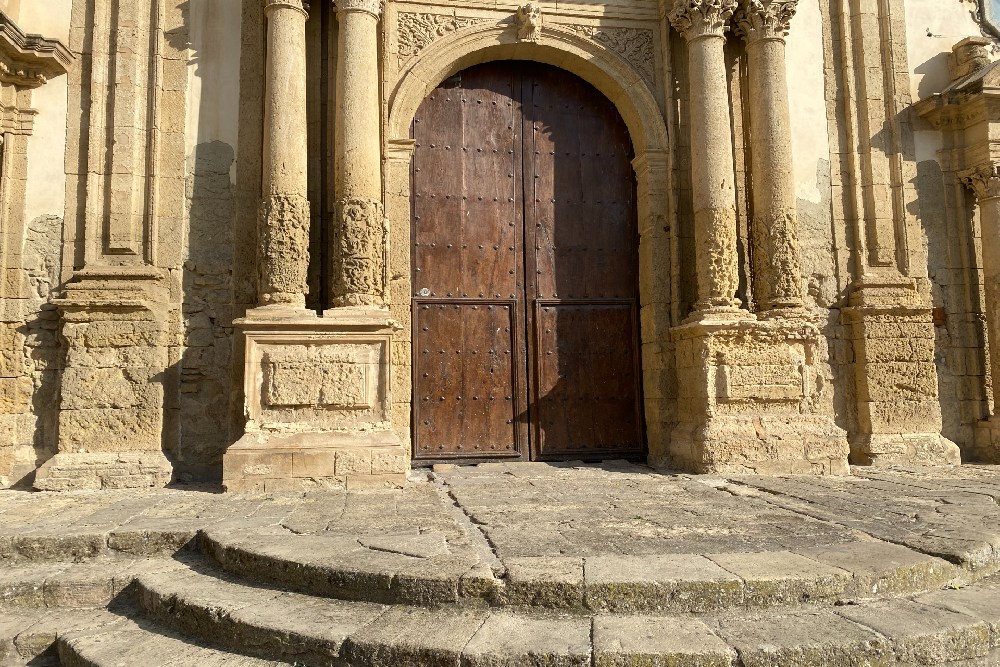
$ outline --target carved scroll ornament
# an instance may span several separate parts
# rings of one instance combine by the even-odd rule
[[[782,39],[788,35],[790,28],[790,22],[797,10],[798,0],[744,0],[734,15],[735,33],[750,43],[763,39]]]
[[[736,0],[678,0],[669,15],[669,19],[674,28],[688,40],[709,36],[722,36],[729,28],[729,21],[738,5]]]
[[[478,23],[486,21],[486,19],[427,13],[399,13],[398,18],[398,54],[400,66],[412,59],[435,41],[462,28]]]
[[[574,25],[569,27],[576,32],[602,45],[625,59],[640,75],[650,87],[655,87],[655,33],[650,30],[631,28],[603,28],[595,26]]]

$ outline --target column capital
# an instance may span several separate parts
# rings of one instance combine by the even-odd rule
[[[987,163],[977,167],[959,172],[958,175],[964,184],[974,191],[980,204],[986,200],[1000,198],[1000,163]]]
[[[288,9],[297,11],[308,17],[308,2],[304,0],[264,0],[264,13],[269,16],[271,12],[280,9]]]
[[[736,34],[744,39],[749,45],[765,40],[783,40],[788,35],[790,28],[790,22],[797,10],[798,0],[741,0],[740,7],[735,11],[734,21]]]
[[[383,10],[384,4],[383,0],[332,0],[338,13],[349,12],[362,12],[367,13],[377,18],[380,18]]]
[[[737,0],[677,0],[669,15],[669,19],[674,28],[690,42],[700,38],[716,36],[721,37],[729,27],[729,20],[738,5]]]

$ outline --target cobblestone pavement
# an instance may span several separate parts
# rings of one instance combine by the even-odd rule
[[[414,472],[403,490],[356,492],[321,490],[297,494],[227,495],[192,488],[52,494],[0,491],[0,667],[52,664],[73,667],[302,664],[359,667],[457,665],[808,665],[1000,665],[1000,528],[1000,467],[855,469],[853,477],[716,477],[661,474],[642,466],[610,461],[601,465],[495,464]]]

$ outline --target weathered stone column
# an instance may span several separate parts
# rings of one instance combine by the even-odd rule
[[[670,23],[688,41],[688,88],[690,92],[691,164],[694,207],[695,243],[697,247],[698,298],[695,308],[699,313],[736,311],[739,304],[735,297],[739,282],[736,246],[736,189],[734,172],[732,127],[724,50],[729,19],[736,8],[736,0],[683,0],[670,13]]]
[[[266,86],[263,149],[263,199],[261,209],[258,300],[261,306],[282,306],[299,310],[304,309],[307,280],[310,215],[309,211],[307,173],[306,24],[308,14],[302,0],[265,0],[264,9],[267,20]]]
[[[337,101],[335,140],[336,188],[336,212],[332,251],[331,292],[334,306],[384,307],[386,298],[385,258],[386,228],[382,197],[381,148],[381,113],[378,56],[378,25],[381,13],[381,0],[336,0],[338,22]]]
[[[992,414],[994,419],[1000,414],[1000,164],[988,164],[960,173],[960,177],[976,194],[980,210],[983,278],[984,282],[985,310],[990,357],[990,364],[993,392]]]
[[[754,291],[761,312],[789,309],[801,309],[803,305],[800,273],[799,235],[792,164],[790,119],[787,84],[785,39],[799,0],[742,0],[734,21],[747,46],[751,135],[752,179],[754,210],[752,225],[755,270]]]
[[[695,306],[697,314],[738,312],[738,302],[735,297],[738,286],[736,203],[731,116],[724,48],[728,22],[737,6],[736,0],[684,0],[677,3],[669,16],[672,25],[688,41],[689,83],[689,123],[691,130],[692,183],[697,255],[698,300]]]

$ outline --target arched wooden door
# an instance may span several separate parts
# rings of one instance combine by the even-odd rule
[[[414,458],[419,461],[472,461],[505,458],[543,460],[640,457],[644,452],[639,352],[638,251],[635,192],[630,134],[613,104],[586,82],[560,69],[536,63],[501,60],[471,68],[445,81],[423,103],[412,122],[415,147],[412,171]]]

